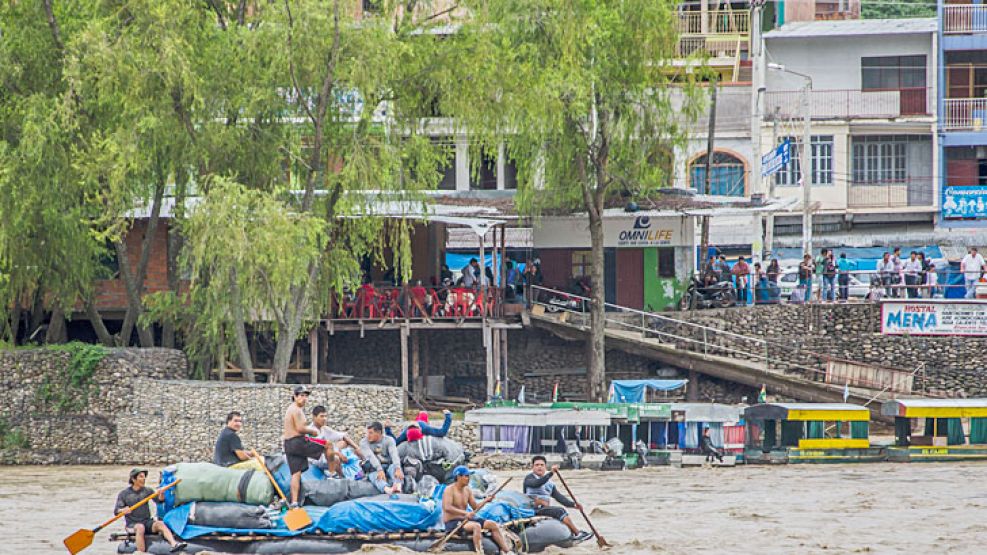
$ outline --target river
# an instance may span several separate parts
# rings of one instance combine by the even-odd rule
[[[877,464],[715,468],[711,469],[658,467],[622,472],[567,472],[567,481],[589,510],[594,523],[614,547],[609,553],[749,553],[764,554],[825,553],[982,553],[987,551],[987,465],[974,463],[924,464],[882,464]],[[93,527],[110,515],[116,493],[126,485],[127,468],[106,466],[0,467],[0,519],[5,533],[0,552],[20,555],[65,553],[60,540],[81,527]],[[115,554],[115,545],[107,542],[107,532],[100,532],[87,554]],[[591,540],[566,553],[597,553],[596,543]],[[115,523],[108,531],[122,531],[122,525]],[[157,483],[156,469],[152,469],[150,482]]]

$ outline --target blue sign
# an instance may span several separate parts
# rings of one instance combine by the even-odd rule
[[[762,156],[761,161],[762,166],[761,169],[763,176],[768,176],[774,174],[790,162],[791,156],[790,140],[786,140],[771,152]]]
[[[943,191],[941,210],[942,218],[946,220],[976,220],[987,219],[987,186],[946,186]]]

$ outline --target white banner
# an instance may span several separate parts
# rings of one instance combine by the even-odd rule
[[[689,246],[694,230],[692,219],[688,217],[654,217],[629,214],[616,217],[605,217],[603,223],[604,247],[631,248],[666,246]],[[590,248],[591,244],[587,218],[561,218],[543,217],[535,221],[532,231],[532,241],[534,248]]]
[[[987,336],[987,303],[980,301],[959,302],[955,301],[882,301],[881,310],[882,335],[945,335],[968,336]]]

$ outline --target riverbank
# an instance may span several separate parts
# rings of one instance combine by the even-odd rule
[[[987,488],[982,479],[987,467],[982,463],[934,464],[807,465],[776,467],[742,467],[717,469],[656,467],[624,472],[567,472],[567,481],[590,511],[597,527],[615,547],[610,553],[744,553],[775,554],[808,553],[981,553],[987,537],[981,518],[987,508]],[[61,539],[81,527],[93,527],[110,515],[116,493],[126,485],[127,466],[33,466],[0,468],[0,522],[5,523],[6,536],[0,553],[62,553]],[[109,532],[123,530],[119,524],[98,535],[87,555],[114,554],[116,545],[106,541]],[[565,553],[597,554],[596,543],[591,541]],[[158,468],[152,468],[150,483],[156,484]],[[520,476],[519,472],[498,474]]]

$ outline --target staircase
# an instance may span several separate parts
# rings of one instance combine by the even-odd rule
[[[606,316],[606,341],[608,347],[716,378],[757,388],[765,385],[772,393],[808,402],[843,402],[845,390],[849,379],[847,402],[868,406],[874,418],[887,419],[880,416],[880,401],[915,396],[912,388],[921,381],[921,366],[912,372],[836,360],[841,368],[849,365],[871,369],[866,378],[844,378],[845,372],[834,384],[834,359],[823,354],[806,351],[797,346],[713,328],[659,314],[608,304]],[[580,340],[589,335],[589,315],[549,301],[560,297],[581,298],[563,292],[536,287],[539,300],[524,317],[525,324],[545,330],[565,339]]]

